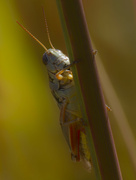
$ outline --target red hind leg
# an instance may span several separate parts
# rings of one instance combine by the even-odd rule
[[[75,123],[71,125],[70,124],[69,131],[70,129],[70,133],[69,136],[70,134],[70,138],[71,152],[71,157],[73,161],[80,161],[80,130],[78,128],[76,123]]]

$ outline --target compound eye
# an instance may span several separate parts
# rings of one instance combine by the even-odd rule
[[[46,53],[44,53],[43,58],[43,62],[46,66],[48,63],[48,57]]]

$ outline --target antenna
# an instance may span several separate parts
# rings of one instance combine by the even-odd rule
[[[44,8],[42,8],[43,10],[44,18],[46,29],[47,34],[49,42],[53,50],[54,49],[55,49],[51,41],[48,27],[47,20],[46,20]]]
[[[17,21],[16,21],[28,34],[40,44],[45,50],[47,53],[48,49],[44,46],[46,45],[43,44],[32,34],[21,24]]]

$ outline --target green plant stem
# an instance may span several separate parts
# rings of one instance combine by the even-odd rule
[[[87,137],[91,153],[93,166],[95,170],[96,176],[97,179],[112,180],[121,180],[122,177],[117,156],[113,138],[108,117],[102,92],[99,79],[92,47],[85,17],[82,2],[81,0],[57,0],[57,3],[61,21],[65,39],[68,52],[71,62],[79,59],[79,63],[71,69],[73,70],[75,84],[77,89],[77,93],[79,100],[84,120],[89,126],[86,127]]]

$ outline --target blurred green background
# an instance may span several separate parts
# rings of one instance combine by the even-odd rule
[[[48,78],[46,68],[42,62],[42,56],[45,50],[36,43],[31,37],[20,28],[16,22],[16,19],[21,23],[44,44],[48,49],[50,46],[47,37],[42,9],[44,6],[47,21],[52,42],[55,48],[59,49],[67,54],[62,30],[55,0],[1,0],[0,3],[0,180],[44,180],[61,179],[82,180],[95,179],[93,168],[91,174],[87,173],[80,163],[73,163],[70,158],[70,154],[66,143],[62,135],[61,129],[59,125],[59,110],[50,92],[48,85]],[[83,0],[87,21],[91,37],[96,48],[110,80],[114,87],[132,131],[134,140],[136,136],[136,92],[136,77],[135,73],[136,69],[136,8],[135,1],[129,0],[124,1],[120,0],[103,0],[91,1]],[[136,180],[136,169],[132,162],[125,143],[112,111],[109,115],[114,138],[121,168],[124,180]],[[104,81],[102,72],[99,77]],[[108,98],[105,102],[108,104]],[[112,108],[112,103],[109,104]]]

